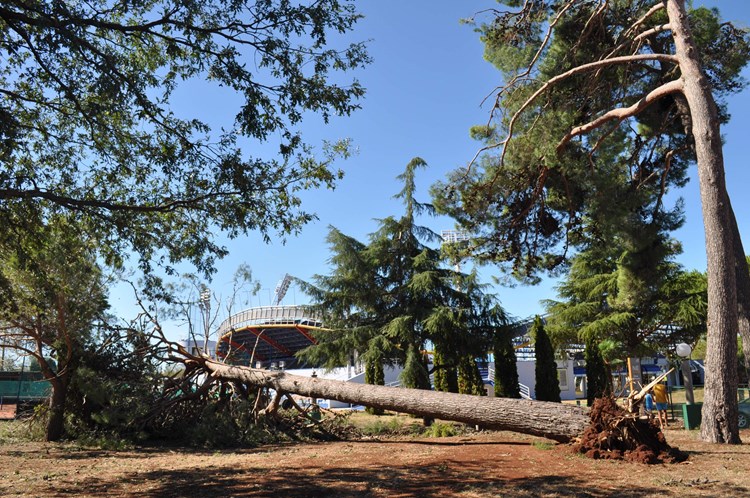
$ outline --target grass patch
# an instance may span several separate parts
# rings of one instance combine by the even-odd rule
[[[542,450],[550,450],[554,448],[554,444],[548,442],[542,441],[533,441],[532,443],[532,447]]]
[[[423,435],[427,437],[449,437],[458,435],[460,431],[454,424],[436,421],[431,425],[424,430]]]

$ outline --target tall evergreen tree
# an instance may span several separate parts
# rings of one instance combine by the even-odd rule
[[[496,12],[492,20],[481,27],[489,58],[504,74],[507,85],[498,90],[492,126],[475,128],[474,134],[488,139],[485,150],[498,148],[498,156],[484,155],[477,171],[474,163],[451,176],[451,187],[436,186],[437,204],[457,217],[465,228],[478,236],[473,238],[475,253],[504,266],[521,278],[535,278],[539,269],[556,269],[567,259],[568,251],[586,241],[585,230],[599,196],[606,203],[613,202],[595,186],[605,180],[612,164],[638,180],[639,188],[656,191],[660,203],[667,189],[683,184],[687,168],[694,160],[698,166],[708,257],[708,293],[709,363],[716,367],[707,371],[707,394],[701,429],[704,440],[737,443],[735,337],[739,331],[750,336],[750,326],[738,328],[738,307],[745,325],[750,314],[750,280],[741,250],[742,242],[725,187],[719,125],[729,116],[715,101],[744,86],[740,71],[748,61],[749,33],[719,20],[717,11],[701,8],[687,12],[683,0],[624,2],[529,2],[514,12]],[[516,7],[519,2],[509,0],[503,3]]]
[[[506,328],[507,329],[498,331],[495,337],[493,350],[495,362],[494,391],[496,397],[520,398],[520,389],[518,373],[516,362],[517,360],[510,330]]]
[[[531,334],[534,339],[534,344],[536,360],[535,365],[535,399],[542,401],[561,402],[560,389],[554,350],[551,342],[545,330],[544,324],[540,316],[536,316],[531,330]]]
[[[603,359],[602,353],[599,347],[599,342],[595,339],[591,338],[585,341],[585,351],[587,390],[587,405],[592,406],[594,399],[603,397],[612,392],[612,380],[610,371]]]
[[[615,347],[609,348],[610,353],[622,359],[667,352],[678,342],[694,343],[706,327],[706,294],[705,279],[698,272],[684,272],[680,266],[657,254],[654,249],[658,244],[651,245],[650,249],[635,253],[623,252],[622,245],[609,246],[602,243],[599,247],[592,245],[574,257],[568,274],[558,287],[559,300],[546,302],[549,334],[558,344],[581,343],[590,339],[601,342],[608,339]]]
[[[375,337],[370,341],[372,343],[365,354],[362,359],[365,363],[365,383],[375,385],[385,385],[384,361],[382,349],[383,343],[382,337]],[[366,411],[371,414],[376,415],[381,415],[385,412],[379,408],[367,407]]]
[[[458,393],[459,391],[458,376],[456,367],[449,363],[445,360],[451,355],[444,355],[441,351],[442,348],[435,344],[433,359],[433,381],[435,390],[447,392]]]
[[[487,392],[484,388],[484,383],[482,378],[475,358],[470,355],[465,355],[459,360],[458,373],[458,392],[464,394],[468,394],[484,396]]]
[[[400,218],[389,217],[382,220],[366,245],[332,228],[329,237],[333,254],[331,261],[334,268],[331,276],[314,276],[314,285],[302,282],[302,287],[311,295],[328,328],[334,331],[319,334],[319,343],[301,354],[308,362],[333,367],[344,364],[353,350],[366,357],[374,357],[375,353],[386,363],[403,365],[402,381],[406,386],[430,389],[430,384],[423,352],[432,345],[445,369],[456,370],[461,358],[468,355],[473,359],[485,355],[495,329],[504,323],[505,317],[494,298],[483,292],[484,286],[478,283],[476,273],[464,274],[449,268],[441,250],[430,245],[441,241],[439,235],[416,223],[418,214],[432,214],[432,206],[420,203],[415,200],[415,170],[426,165],[422,159],[416,157],[408,164],[404,173],[398,177],[404,188],[395,196],[404,202],[405,212]]]

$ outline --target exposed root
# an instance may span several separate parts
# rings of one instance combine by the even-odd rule
[[[614,459],[647,464],[666,463],[680,463],[688,458],[688,454],[668,445],[659,427],[653,421],[641,419],[618,406],[612,397],[596,399],[590,413],[591,422],[578,442],[573,445],[575,451],[594,459]]]

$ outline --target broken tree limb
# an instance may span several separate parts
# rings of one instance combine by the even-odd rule
[[[576,406],[530,400],[486,397],[442,392],[372,385],[317,378],[302,377],[286,373],[225,364],[204,358],[205,368],[217,379],[242,382],[253,386],[273,389],[279,392],[291,393],[314,398],[322,398],[362,405],[421,416],[455,421],[497,430],[505,430],[543,437],[562,442],[567,442],[581,436],[589,422],[587,410]]]
[[[639,400],[645,397],[646,393],[659,383],[666,379],[668,375],[674,371],[674,368],[670,368],[670,370],[661,374],[658,376],[648,384],[642,388],[639,392],[635,394],[634,399]]]

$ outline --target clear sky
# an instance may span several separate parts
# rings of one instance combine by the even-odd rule
[[[368,40],[374,63],[356,74],[367,91],[361,109],[348,118],[335,118],[327,126],[315,118],[305,122],[304,133],[312,144],[322,139],[351,138],[359,153],[338,165],[347,172],[335,191],[316,191],[303,194],[305,208],[318,214],[319,220],[308,225],[299,236],[265,245],[258,234],[226,242],[231,254],[221,262],[211,287],[218,294],[228,295],[232,274],[240,263],[248,263],[263,289],[251,299],[250,305],[269,305],[276,283],[286,273],[307,280],[314,274],[328,274],[329,249],[325,241],[329,225],[363,241],[377,228],[377,218],[402,214],[402,205],[391,198],[401,187],[395,178],[413,156],[423,157],[430,167],[418,173],[419,201],[428,202],[428,186],[471,159],[479,146],[468,135],[469,126],[487,121],[489,107],[481,102],[501,82],[499,73],[482,58],[483,47],[472,27],[459,24],[459,19],[498,5],[490,0],[359,0],[358,7],[365,16],[347,40]],[[750,89],[728,101],[732,122],[724,128],[727,182],[745,247],[750,249],[750,170],[747,166],[750,149]],[[687,269],[705,270],[705,249],[697,182],[693,166],[693,179],[681,193],[686,202],[687,225],[673,235],[684,244],[684,254],[678,259]],[[520,318],[544,312],[539,300],[555,298],[554,282],[547,281],[535,287],[496,287],[495,292],[508,312]],[[745,27],[750,24],[750,3],[746,0],[694,0],[695,5],[719,6],[723,17]],[[190,94],[190,112],[210,112],[211,119],[231,125],[234,114],[230,97],[213,103]],[[420,222],[436,231],[453,228],[450,219],[424,219]],[[282,304],[305,304],[308,299],[292,286]],[[113,296],[114,306],[128,308],[126,292]],[[487,283],[498,270],[488,267],[480,271]],[[744,76],[750,81],[750,70]]]

